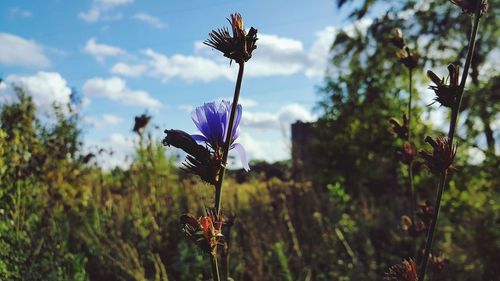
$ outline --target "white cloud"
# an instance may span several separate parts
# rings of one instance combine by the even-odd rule
[[[315,40],[309,49],[305,48],[303,43],[296,39],[267,34],[258,34],[259,39],[251,60],[246,66],[246,75],[253,77],[286,76],[301,73],[309,77],[320,77],[324,75],[330,60],[330,48],[339,29],[328,26],[316,33]],[[168,56],[157,52],[151,49],[142,50],[139,62],[134,65],[123,62],[116,64],[111,71],[116,74],[132,77],[137,77],[143,75],[160,79],[165,82],[173,78],[179,78],[191,82],[195,81],[208,82],[219,79],[235,80],[237,67],[230,67],[228,60],[221,57],[219,52],[210,48],[198,40],[194,42],[194,55],[175,54]],[[345,27],[346,32],[352,33],[356,30],[365,31],[371,21],[363,20]]]
[[[108,79],[100,78],[93,78],[86,81],[83,86],[83,94],[89,97],[100,97],[109,99],[126,105],[142,107],[148,108],[155,111],[161,107],[161,103],[157,100],[151,97],[146,91],[138,90],[132,90],[128,88],[125,81],[117,77],[112,77]]]
[[[250,76],[260,76],[291,75],[303,70],[309,65],[307,54],[303,46],[302,42],[293,39],[281,37],[273,35],[260,34],[257,47],[253,54],[251,63],[248,64],[247,73]]]
[[[87,41],[83,51],[86,53],[95,57],[95,59],[101,62],[105,60],[106,57],[113,57],[122,55],[126,54],[126,52],[120,48],[114,46],[103,44],[97,44],[96,39],[92,37]]]
[[[109,126],[114,125],[120,124],[123,120],[123,119],[117,116],[110,114],[103,114],[100,116],[89,116],[84,118],[84,122],[96,128],[101,128]]]
[[[15,7],[14,7],[9,9],[9,13],[10,17],[17,18],[27,18],[32,16],[32,15],[31,11],[22,9],[23,8]]]
[[[160,19],[149,14],[145,13],[138,13],[133,16],[134,19],[141,21],[150,25],[154,27],[159,29],[166,28],[167,26],[167,24]]]
[[[324,75],[330,61],[331,56],[330,53],[330,49],[336,36],[338,32],[338,29],[332,26],[327,26],[322,30],[316,33],[316,39],[313,44],[309,52],[309,59],[310,63],[308,68],[305,72],[307,76],[320,76]]]
[[[242,107],[248,108],[249,107],[254,107],[258,105],[258,102],[255,100],[250,98],[240,97],[238,103],[242,105]],[[227,99],[230,100],[232,99]]]
[[[273,162],[289,158],[290,156],[289,148],[286,141],[284,139],[282,142],[276,141],[263,141],[264,137],[257,137],[252,134],[246,133],[241,133],[239,137],[236,142],[242,144],[245,149],[247,156],[248,160],[264,160],[268,162]],[[241,164],[239,160],[230,162],[229,168],[242,168]],[[229,156],[235,156],[237,159],[237,153],[232,152]]]
[[[89,140],[86,146],[86,150],[95,154],[96,158],[95,160],[103,169],[108,170],[112,169],[116,167],[126,168],[130,165],[137,141],[137,137],[134,135],[127,137],[119,133],[113,133],[99,140]],[[99,153],[100,149],[102,153]]]
[[[143,75],[147,69],[147,66],[142,64],[133,65],[120,62],[121,63],[117,63],[111,68],[111,73],[124,76],[127,77],[139,77]]]
[[[49,67],[51,63],[44,53],[42,47],[35,42],[12,34],[4,33],[0,33],[0,64],[29,67],[41,67],[39,68]]]
[[[258,103],[256,100],[249,98],[244,97],[240,97],[238,101],[239,104],[242,105],[243,108],[254,107],[258,105]],[[234,97],[222,97],[215,100],[218,102],[225,101],[227,101],[232,102],[233,98]]]
[[[168,57],[156,52],[151,49],[147,49],[142,52],[148,59],[147,64],[149,67],[148,75],[154,77],[161,79],[163,81],[167,81],[172,78],[177,77],[189,81],[195,81],[208,82],[220,78],[233,79],[232,71],[229,67],[229,64],[223,66],[209,59],[201,57],[180,55],[178,54]]]
[[[117,20],[121,18],[121,14],[110,14],[111,10],[119,6],[130,4],[134,2],[134,0],[94,0],[91,7],[87,12],[82,12],[78,14],[79,18],[87,22],[96,22],[100,20]]]
[[[285,132],[289,131],[289,128],[291,124],[297,121],[303,121],[307,122],[312,121],[316,119],[310,112],[301,105],[295,103],[291,103],[285,105],[281,108],[275,113],[269,112],[255,112],[245,111],[242,116],[241,125],[248,128],[252,128],[262,130],[273,130],[280,129],[285,130]]]
[[[43,112],[50,111],[54,103],[63,105],[70,103],[71,90],[68,86],[66,81],[59,73],[53,72],[38,72],[37,74],[30,76],[24,76],[10,75],[6,77],[4,85],[0,90],[0,101],[7,102],[11,101],[16,98],[13,86],[19,86],[27,93],[31,95],[36,106]]]

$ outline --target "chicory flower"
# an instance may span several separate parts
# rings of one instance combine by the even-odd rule
[[[166,136],[163,140],[164,146],[173,146],[181,149],[188,154],[184,166],[186,170],[199,176],[203,180],[213,185],[216,185],[222,165],[223,157],[223,150],[228,130],[231,107],[231,103],[223,101],[218,106],[215,102],[207,103],[195,109],[192,114],[192,119],[199,130],[201,134],[191,135],[181,130],[165,130]],[[236,110],[234,124],[229,148],[234,149],[239,153],[240,159],[244,169],[248,171],[249,167],[244,147],[240,144],[234,142],[238,136],[238,126],[241,119],[242,111],[241,105],[237,105]]]
[[[199,130],[201,134],[191,135],[198,143],[202,143],[208,146],[213,152],[213,157],[217,159],[222,159],[223,149],[229,128],[229,119],[230,117],[232,104],[226,101],[222,101],[219,105],[214,102],[207,103],[195,109],[192,114],[192,119]],[[242,106],[238,104],[236,108],[235,118],[232,132],[231,134],[230,149],[234,149],[238,152],[242,164],[245,170],[249,171],[249,167],[244,147],[238,143],[234,143],[238,136],[238,126],[240,122],[242,114]]]

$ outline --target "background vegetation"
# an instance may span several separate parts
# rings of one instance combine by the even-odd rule
[[[306,145],[311,161],[302,166],[304,177],[291,179],[291,163],[253,163],[251,174],[233,171],[224,183],[224,212],[236,216],[231,231],[230,273],[234,280],[379,280],[387,267],[411,255],[415,241],[403,233],[399,225],[400,219],[408,210],[405,170],[393,152],[400,144],[388,131],[388,118],[403,116],[407,97],[405,68],[395,60],[394,50],[387,42],[393,27],[401,27],[410,46],[418,50],[421,58],[416,74],[417,106],[414,112],[414,136],[417,148],[422,148],[423,137],[440,129],[417,118],[438,105],[426,108],[422,89],[430,83],[423,75],[428,68],[445,70],[447,63],[463,60],[470,20],[448,1],[427,1],[428,7],[422,7],[419,1],[397,2],[374,19],[366,30],[339,33],[332,47],[332,68],[321,87],[317,109],[321,117],[313,127],[317,140]],[[54,117],[51,121],[41,120],[30,97],[19,88],[17,102],[2,105],[0,112],[0,280],[206,280],[210,278],[210,267],[203,255],[183,234],[179,225],[179,215],[186,212],[201,214],[205,207],[213,204],[207,196],[209,186],[180,171],[150,130],[141,133],[130,168],[103,171],[91,154],[84,153],[77,104],[54,106]],[[451,176],[450,188],[445,191],[434,254],[445,254],[445,268],[432,274],[436,280],[495,280],[499,274],[500,246],[500,160],[498,156],[498,120],[500,89],[500,76],[491,56],[498,53],[500,27],[497,21],[500,1],[490,0],[490,11],[481,23],[478,52],[474,59],[472,81],[466,90],[459,137],[458,171]],[[415,177],[419,203],[433,199],[437,182],[424,171],[418,170]],[[352,15],[352,21],[373,18],[373,11],[388,7],[381,2],[367,0]],[[469,152],[471,148],[484,159],[474,162]],[[350,1],[339,1],[340,6]]]

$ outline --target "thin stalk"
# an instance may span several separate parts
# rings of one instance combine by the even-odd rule
[[[231,144],[233,129],[235,116],[239,98],[242,81],[244,70],[244,62],[239,62],[239,68],[231,109],[228,127],[226,134],[226,137],[222,153],[223,153],[222,164],[215,187],[215,200],[214,204],[216,217],[219,218],[221,206],[222,184],[225,172],[229,150]],[[218,281],[220,280],[216,254],[211,255],[212,272],[214,276],[214,280]],[[227,260],[224,260],[225,264],[226,271],[228,270]],[[226,273],[226,280],[228,276],[228,271]]]
[[[469,41],[469,46],[465,64],[461,79],[461,81],[455,105],[452,109],[449,131],[448,136],[450,143],[453,143],[453,139],[455,134],[455,131],[463,95],[464,90],[466,82],[474,51],[477,32],[481,15],[481,9],[483,1],[478,1],[475,12],[473,27],[471,35]]]
[[[216,281],[220,281],[220,276],[219,272],[217,259],[216,254],[210,254],[210,259],[211,263],[212,271],[213,280]]]
[[[452,108],[448,138],[451,146],[453,143],[453,139],[455,134],[457,122],[464,90],[475,46],[476,37],[479,25],[481,9],[483,1],[478,1],[475,12],[473,26],[469,41],[468,51],[460,84],[457,95],[457,98],[453,107]],[[432,248],[432,245],[437,223],[440,207],[441,199],[446,182],[447,173],[445,171],[440,174],[440,178],[432,220],[427,236],[423,259],[419,275],[420,280],[425,280],[425,275],[430,252]]]
[[[411,208],[410,212],[413,223],[415,223],[415,212],[416,202],[415,191],[413,181],[412,163],[411,161],[408,165],[408,179],[409,183],[410,203],[410,208]],[[409,68],[409,97],[407,113],[408,117],[408,133],[407,140],[410,144],[411,146],[411,129],[412,101],[412,81],[413,77],[412,72],[412,68]]]
[[[215,188],[215,212],[217,217],[219,217],[221,204],[221,196],[222,184],[226,166],[226,164],[230,147],[231,141],[234,122],[236,110],[239,98],[244,69],[244,64],[242,61],[239,65],[239,69],[234,93],[233,98],[231,111],[226,138],[223,149],[222,167],[221,167],[218,178]]]
[[[446,181],[446,171],[442,173],[441,172],[438,188],[435,206],[433,213],[433,217],[427,235],[426,243],[425,245],[423,259],[421,266],[420,271],[418,275],[420,280],[424,281],[427,265],[433,241],[439,213],[440,209],[440,205],[441,199]]]

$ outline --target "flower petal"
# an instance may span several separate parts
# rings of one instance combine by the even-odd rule
[[[235,117],[232,134],[232,139],[231,141],[233,142],[237,139],[238,135],[238,128],[242,115],[242,107],[239,103],[236,108],[236,112]]]
[[[244,148],[241,144],[237,143],[233,143],[235,144],[231,145],[231,149],[235,149],[238,152],[240,159],[241,162],[245,171],[249,171],[250,169],[246,155],[246,152]]]
[[[220,140],[222,133],[222,127],[217,108],[214,102],[210,103],[206,103],[204,106],[204,112],[206,117],[207,123],[209,129],[208,136],[207,134],[205,135],[213,146],[217,146]]]
[[[191,137],[197,142],[204,142],[208,144],[209,144],[209,142],[207,138],[205,136],[197,134],[192,134]]]
[[[203,135],[208,136],[209,131],[208,124],[204,111],[203,107],[197,107],[192,113],[192,119],[196,126]]]

